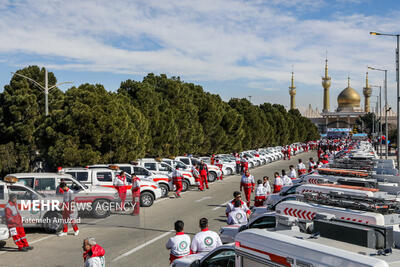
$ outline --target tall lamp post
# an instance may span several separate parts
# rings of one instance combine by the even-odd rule
[[[368,66],[368,69],[373,70],[384,72],[385,76],[384,82],[385,96],[385,134],[386,138],[385,147],[385,159],[389,158],[388,157],[388,124],[387,109],[388,105],[387,86],[387,70],[371,67]],[[382,108],[381,106],[380,108]]]
[[[72,84],[72,82],[64,82],[54,85],[49,88],[48,85],[48,72],[46,68],[45,71],[45,85],[44,87],[38,82],[24,75],[17,73],[10,72],[14,75],[20,76],[32,82],[37,86],[43,90],[45,94],[45,116],[48,116],[48,94],[50,90],[54,88],[63,84]]]
[[[397,142],[397,154],[396,152],[397,160],[397,168],[400,169],[400,151],[399,147],[400,143],[400,116],[399,118],[400,108],[399,104],[400,98],[399,99],[400,91],[400,84],[399,78],[400,80],[399,73],[399,40],[400,34],[390,34],[374,32],[370,32],[371,35],[376,35],[389,36],[396,37],[397,42],[396,53],[396,72],[397,92]]]
[[[381,90],[381,86],[374,85],[370,85],[370,87],[375,88],[379,88],[379,94],[377,97],[377,105],[378,105],[379,102],[379,134],[379,140],[382,136],[382,100],[381,95],[382,97]],[[380,157],[382,160],[382,143],[380,140],[379,144],[379,148],[380,152],[378,151],[379,155],[380,153]],[[378,98],[379,96],[379,101],[378,103]]]

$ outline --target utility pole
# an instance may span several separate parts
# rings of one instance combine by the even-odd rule
[[[14,75],[20,76],[32,82],[37,86],[44,91],[45,97],[45,116],[48,116],[49,111],[48,110],[48,94],[50,90],[54,88],[63,84],[72,84],[72,82],[64,82],[54,85],[49,88],[48,85],[48,72],[46,68],[45,69],[45,85],[44,87],[38,82],[24,75],[18,73],[10,72]]]

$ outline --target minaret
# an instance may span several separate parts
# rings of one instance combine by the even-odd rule
[[[291,86],[289,87],[290,103],[290,108],[291,110],[297,108],[295,107],[295,103],[296,87],[294,85],[294,72],[292,72],[291,82]]]
[[[326,76],[322,77],[322,85],[324,89],[323,106],[323,108],[322,113],[329,112],[330,107],[329,90],[329,89],[331,85],[331,77],[328,76],[328,60],[326,59],[325,71],[325,75]]]
[[[372,90],[370,86],[369,88],[368,79],[368,71],[366,74],[366,85],[363,89],[363,93],[365,98],[365,109],[364,111],[368,113],[369,111],[370,113],[370,97],[372,93]]]

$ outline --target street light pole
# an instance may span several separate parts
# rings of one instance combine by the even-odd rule
[[[400,117],[399,115],[400,111],[400,107],[399,103],[400,99],[399,97],[400,93],[399,78],[399,40],[400,34],[389,34],[374,32],[370,32],[371,35],[379,35],[396,37],[397,41],[396,54],[396,72],[397,92],[397,100],[396,98],[397,106],[397,145],[396,143],[397,149],[396,157],[397,159],[397,168],[400,169],[400,151],[399,147],[400,143]]]
[[[368,69],[379,71],[381,71],[385,73],[384,85],[385,93],[385,134],[386,138],[385,145],[385,159],[389,158],[388,157],[388,124],[387,109],[388,105],[387,86],[387,71],[388,70],[371,67],[368,66]]]
[[[45,71],[45,85],[44,87],[38,82],[24,75],[18,73],[10,72],[14,75],[20,76],[32,82],[37,86],[44,91],[45,97],[45,116],[48,116],[48,94],[50,90],[54,88],[63,84],[72,84],[72,82],[64,82],[54,85],[49,88],[48,85],[48,72],[46,68]]]
[[[377,140],[381,139],[382,135],[382,93],[381,86],[375,85],[370,85],[371,88],[379,88],[379,139]],[[382,145],[382,140],[380,140],[379,145],[378,155],[379,153],[382,160],[382,150],[383,152]]]

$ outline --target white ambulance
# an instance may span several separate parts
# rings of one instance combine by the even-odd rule
[[[102,168],[95,168],[91,169],[85,168],[65,168],[60,171],[71,175],[83,184],[90,185],[112,188],[114,188],[114,180],[116,177],[116,171],[110,169]],[[158,199],[162,197],[162,191],[157,183],[144,179],[139,182],[141,190],[140,199],[140,205],[143,207],[148,207],[153,206],[154,200]],[[127,175],[127,200],[130,201],[132,200],[132,194],[131,190],[132,186],[131,180],[129,175]]]
[[[384,254],[378,255],[376,250],[330,239],[321,237],[315,238],[311,235],[291,230],[285,230],[274,232],[261,229],[251,229],[238,233],[235,239],[235,252],[236,256],[235,261],[235,267],[259,267],[263,266],[276,267],[380,267],[399,266],[400,260],[398,253],[394,256]]]

